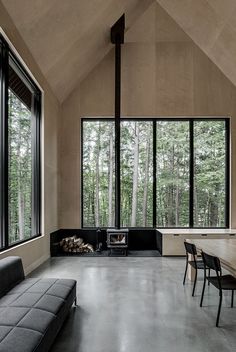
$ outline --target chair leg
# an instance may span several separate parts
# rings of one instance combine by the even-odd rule
[[[188,259],[186,256],[186,264],[184,276],[183,283],[184,286],[186,277],[188,266]]]
[[[222,301],[222,293],[220,290],[219,297],[220,295],[218,310],[216,322],[216,327],[220,326],[219,325],[219,321],[221,309]]]
[[[210,277],[210,271],[211,269],[209,267],[208,272],[208,277]],[[210,285],[210,281],[208,279],[208,287]]]
[[[231,308],[233,308],[234,304],[234,290],[232,290],[231,299]]]
[[[204,269],[204,279],[202,291],[200,305],[201,308],[202,306],[203,300],[205,288],[206,282],[206,272]]]
[[[77,297],[75,297],[74,304],[76,307],[77,305]]]
[[[195,276],[194,283],[193,287],[192,296],[194,296],[196,286],[197,278],[197,267],[195,270]]]

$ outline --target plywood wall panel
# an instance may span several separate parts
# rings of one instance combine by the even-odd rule
[[[96,116],[98,113],[106,116],[110,116],[114,114],[114,74],[114,48],[104,59],[87,77],[81,84],[79,88],[80,94],[80,116]]]
[[[191,43],[170,42],[168,43],[157,43],[156,46],[156,115],[168,115],[172,116],[181,115],[193,115],[193,52]]]
[[[122,106],[121,110],[123,116],[130,116],[155,115],[155,73],[156,69],[155,56],[155,44],[150,43],[144,44],[146,43],[128,43],[123,46],[122,63]],[[143,94],[144,90],[147,94]]]
[[[224,75],[212,62],[198,47],[194,45],[193,47],[194,55],[194,115],[206,115],[227,116],[231,116],[232,112],[233,96],[235,89],[233,85]]]

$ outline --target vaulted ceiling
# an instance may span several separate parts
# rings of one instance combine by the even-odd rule
[[[73,90],[104,57],[112,47],[109,36],[110,28],[122,14],[126,13],[126,27],[130,28],[140,15],[155,1],[161,5],[165,10],[189,36],[210,58],[232,82],[236,86],[236,0],[231,0],[94,0],[1,0],[30,50],[58,99],[63,102]]]
[[[63,102],[75,87],[107,53],[111,49],[110,38],[110,28],[124,12],[126,15],[126,26],[130,27],[135,20],[140,16],[154,0],[52,0],[1,0],[42,71],[59,101]]]
[[[178,24],[201,49],[218,67],[236,87],[236,0],[156,0],[165,10]]]

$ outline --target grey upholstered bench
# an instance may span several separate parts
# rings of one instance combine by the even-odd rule
[[[68,313],[73,303],[76,302],[76,281],[69,279],[45,279],[33,278],[25,279],[22,263],[20,257],[8,257],[0,261],[0,352],[45,352],[49,350]]]

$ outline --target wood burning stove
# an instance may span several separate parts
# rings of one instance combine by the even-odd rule
[[[127,229],[107,229],[107,246],[110,250],[110,255],[116,255],[118,254],[127,256],[128,242],[128,234],[129,230]]]

